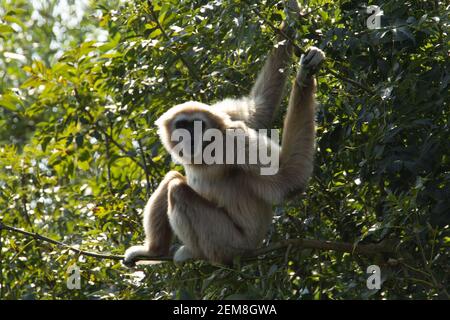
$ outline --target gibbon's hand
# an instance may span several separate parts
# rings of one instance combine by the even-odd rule
[[[311,77],[318,71],[321,64],[325,59],[325,55],[323,51],[317,47],[311,46],[305,54],[301,56],[300,61],[301,70],[300,73],[301,74],[299,84],[303,83]]]

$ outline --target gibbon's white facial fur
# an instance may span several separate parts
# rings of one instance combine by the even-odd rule
[[[184,127],[193,120],[201,121],[206,128],[214,128],[223,131],[229,128],[242,128],[247,139],[266,143],[271,149],[280,151],[279,171],[272,175],[260,175],[261,164],[249,165],[208,164],[194,165],[184,165],[186,177],[175,171],[168,172],[150,198],[144,210],[144,228],[146,239],[144,245],[129,247],[125,253],[124,264],[132,266],[138,260],[147,257],[156,257],[168,254],[173,234],[183,243],[173,257],[180,262],[189,259],[206,259],[214,263],[230,264],[235,256],[257,248],[262,242],[272,221],[272,206],[287,197],[304,191],[312,171],[315,143],[315,99],[316,83],[313,76],[325,56],[319,48],[311,47],[300,61],[300,69],[293,84],[285,118],[281,146],[267,137],[261,138],[254,134],[254,130],[269,127],[280,102],[292,55],[292,44],[287,42],[272,49],[249,95],[237,100],[229,99],[211,106],[196,102],[188,102],[174,107],[165,113],[157,122],[161,139],[166,149],[172,153],[174,146],[170,136],[177,127]],[[293,0],[288,3],[297,4]]]
[[[202,142],[202,137],[194,136],[194,132],[190,131],[188,135],[189,139],[180,139],[178,135],[174,134],[178,130],[185,130],[189,131],[191,129],[184,126],[176,127],[180,123],[191,123],[195,124],[202,123],[202,132],[209,129],[216,129],[223,133],[227,128],[231,128],[234,124],[229,115],[217,109],[212,108],[208,105],[198,102],[190,101],[175,106],[170,109],[161,116],[156,122],[158,129],[158,133],[165,148],[170,152],[172,157],[176,162],[185,163],[189,161],[191,156],[196,156],[195,152],[204,148],[195,149],[194,143]],[[184,150],[191,149],[192,153],[185,158],[173,149],[177,146]]]

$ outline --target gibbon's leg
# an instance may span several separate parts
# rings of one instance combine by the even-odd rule
[[[161,182],[146,204],[144,211],[143,223],[146,239],[144,245],[134,246],[127,249],[125,253],[124,264],[132,266],[139,257],[148,257],[163,256],[168,254],[169,249],[172,237],[172,231],[168,219],[167,213],[168,209],[168,205],[167,201],[168,197],[168,186],[169,182],[175,179],[184,180],[184,177],[179,173],[175,171],[170,171]]]
[[[217,207],[212,203],[199,195],[181,179],[174,179],[169,184],[169,221],[175,233],[184,245],[175,253],[174,262],[181,262],[193,258],[205,258],[212,262],[219,263],[231,263],[233,256],[241,250],[245,248],[246,239],[241,227],[231,220],[229,216],[225,210]]]
[[[278,173],[272,176],[262,176],[254,183],[254,188],[257,193],[269,200],[278,203],[287,196],[300,192],[305,188],[313,169],[313,162],[315,142],[315,99],[316,83],[313,76],[317,71],[321,62],[325,59],[324,53],[319,49],[312,46],[300,60],[300,69],[298,73],[290,95],[288,110],[285,118],[280,156],[279,168]]]

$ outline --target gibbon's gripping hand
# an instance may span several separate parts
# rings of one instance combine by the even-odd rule
[[[316,47],[312,46],[308,50],[305,54],[301,56],[300,61],[300,76],[298,80],[298,85],[302,86],[318,71],[321,64],[325,59],[325,55],[323,51]]]

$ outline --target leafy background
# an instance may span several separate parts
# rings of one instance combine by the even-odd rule
[[[174,298],[213,299],[253,298],[268,299],[449,299],[450,192],[449,123],[449,6],[443,1],[344,1],[313,0],[300,2],[304,17],[294,23],[298,31],[297,44],[304,49],[313,44],[325,50],[328,60],[319,76],[318,141],[314,176],[305,195],[274,209],[276,213],[267,244],[290,238],[307,238],[372,244],[387,238],[396,244],[395,256],[364,257],[329,251],[295,249],[278,251],[259,259],[225,268],[198,261],[179,267],[170,262],[128,270],[118,261],[86,257],[1,229],[1,252],[0,278],[2,299],[170,299]],[[256,3],[233,0],[140,1],[0,0],[0,217],[3,223],[42,234],[90,251],[118,254],[142,240],[141,213],[147,199],[167,171],[174,167],[157,138],[153,121],[171,106],[191,99],[209,103],[247,93],[269,49],[275,42],[275,33],[268,23],[279,25],[285,15],[282,2],[267,0]],[[366,5],[378,4],[384,12],[382,29],[372,31],[366,27]],[[374,263],[382,268],[381,290],[368,290],[366,268]],[[75,263],[81,268],[81,290],[69,290],[66,285],[68,267]]]

